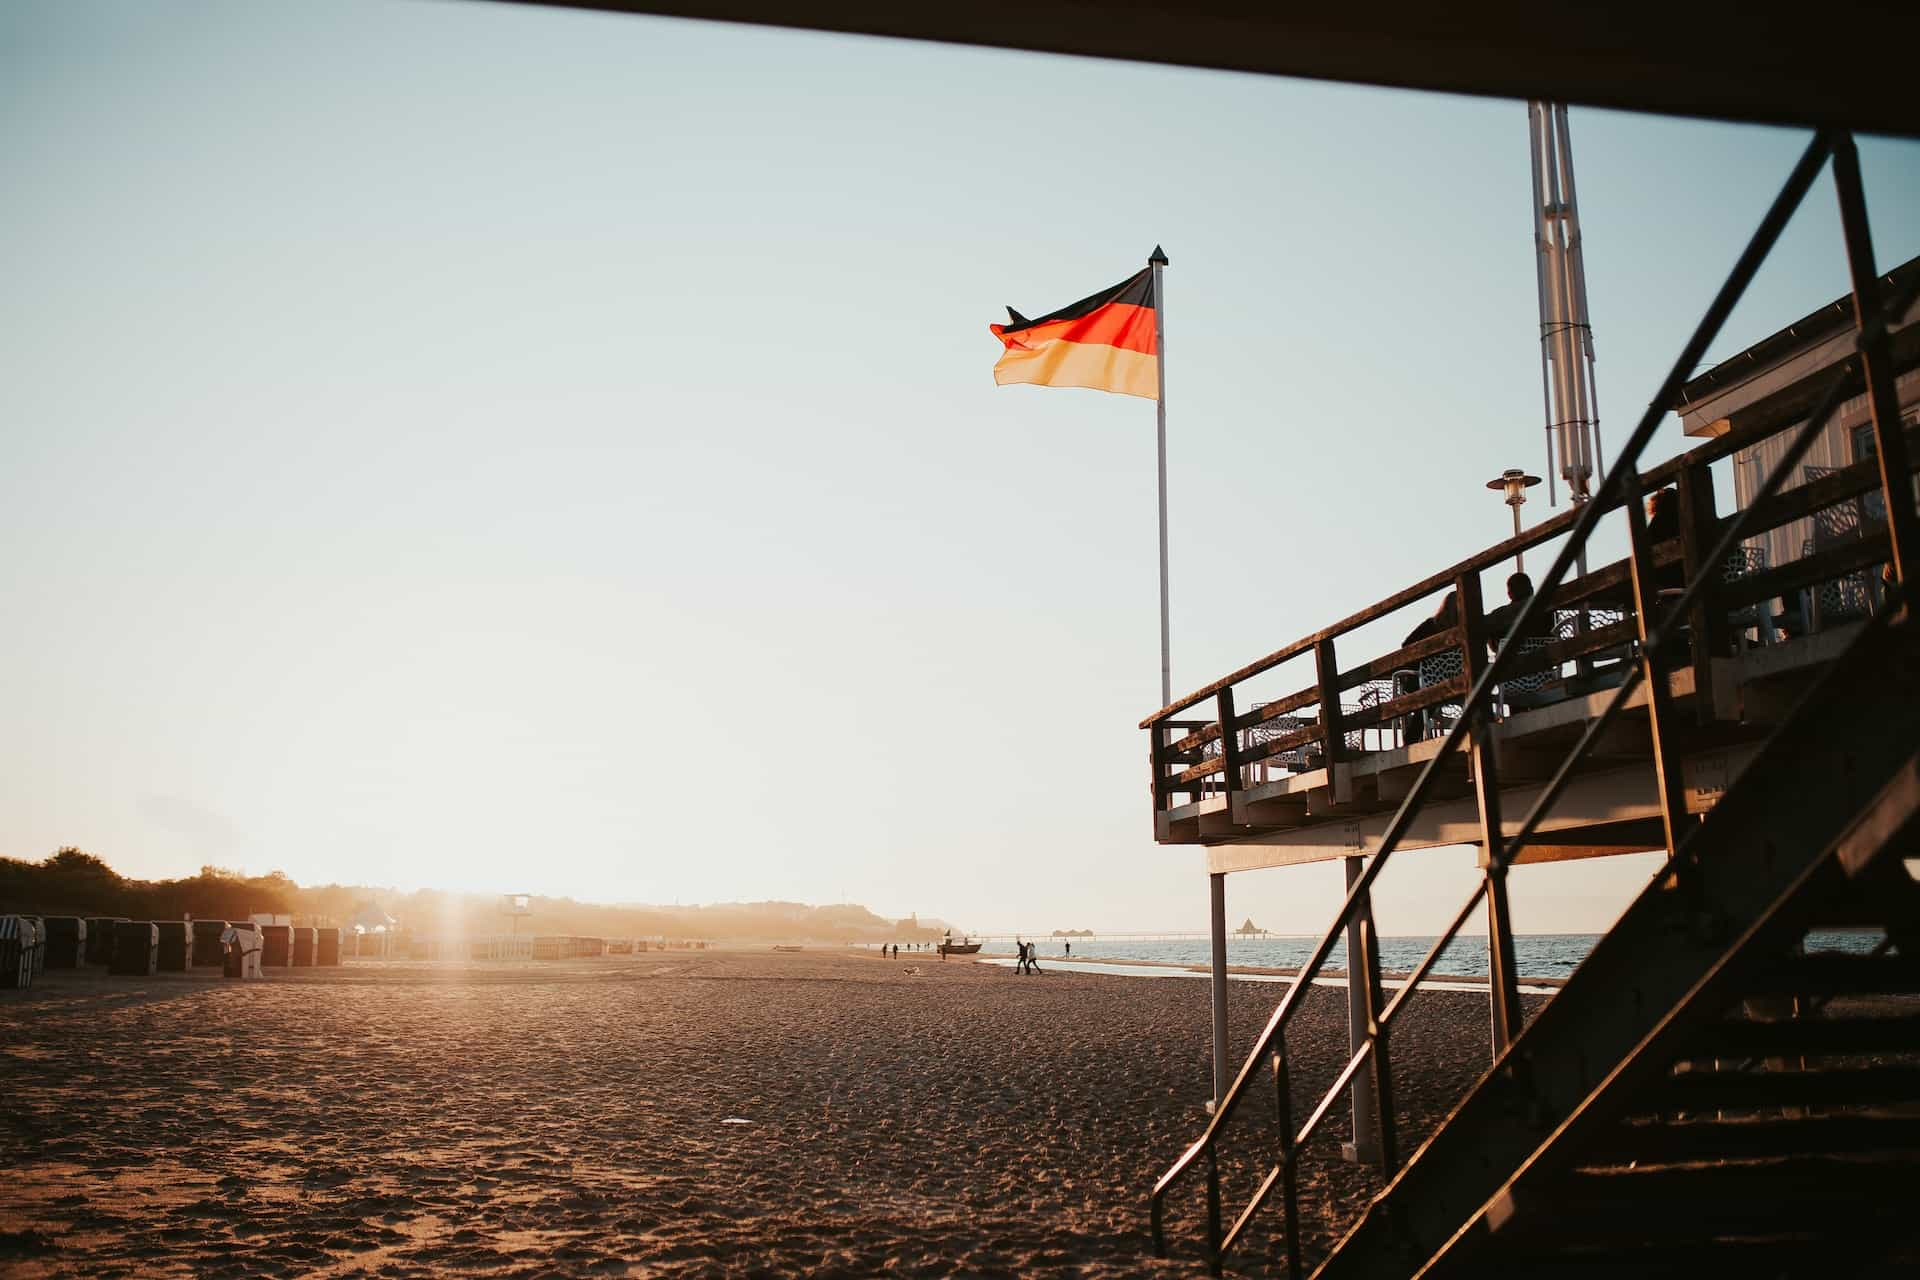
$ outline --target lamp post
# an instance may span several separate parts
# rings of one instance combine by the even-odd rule
[[[1521,469],[1507,469],[1499,476],[1485,483],[1489,490],[1504,491],[1504,501],[1512,510],[1513,532],[1516,539],[1521,533],[1520,507],[1526,502],[1526,490],[1541,483],[1541,477],[1528,474]],[[1523,553],[1516,550],[1516,572],[1524,572]]]

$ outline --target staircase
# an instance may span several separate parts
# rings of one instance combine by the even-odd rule
[[[1643,1276],[1718,1273],[1774,1275],[1849,1274],[1843,1263],[1871,1259],[1917,1228],[1912,1192],[1920,1183],[1920,891],[1899,860],[1920,851],[1920,630],[1909,609],[1862,635],[1679,851],[1694,875],[1656,879],[1317,1270],[1318,1277],[1485,1275]],[[1795,954],[1809,928],[1883,928],[1887,938],[1871,955]]]
[[[1422,767],[1323,938],[1284,995],[1202,1134],[1156,1182],[1151,1201],[1154,1244],[1165,1253],[1168,1192],[1189,1174],[1205,1171],[1208,1260],[1216,1274],[1269,1200],[1280,1199],[1285,1269],[1302,1276],[1299,1158],[1348,1089],[1370,1090],[1387,1184],[1313,1274],[1318,1277],[1801,1275],[1920,1275],[1920,888],[1905,863],[1920,856],[1920,627],[1910,595],[1920,553],[1912,464],[1892,401],[1885,324],[1915,299],[1878,297],[1853,141],[1826,132],[1815,138],[1541,582],[1484,668],[1471,634],[1462,714]],[[1690,740],[1717,730],[1676,713],[1668,673],[1711,652],[1719,565],[1760,520],[1857,377],[1869,387],[1886,522],[1891,600],[1808,687],[1703,819],[1690,816],[1679,762]],[[1854,273],[1858,364],[1835,372],[1744,509],[1703,538],[1684,589],[1660,590],[1662,567],[1639,504],[1648,488],[1637,462],[1679,383],[1695,366],[1810,185],[1830,158]],[[1576,775],[1634,698],[1643,704],[1669,862],[1532,1022],[1522,1029],[1505,881]],[[1517,637],[1530,635],[1604,514],[1627,515],[1633,661],[1619,686],[1578,725],[1579,738],[1515,824],[1501,812],[1502,755],[1492,707],[1494,685],[1522,666]],[[1397,1016],[1483,901],[1489,918],[1494,1064],[1419,1149],[1403,1162],[1397,1149],[1389,1036]],[[1457,755],[1465,757],[1485,851],[1486,878],[1393,998],[1380,1008],[1378,951],[1368,904],[1371,890]],[[1356,1049],[1296,1127],[1287,1031],[1307,989],[1349,932],[1356,957]],[[1218,739],[1221,755],[1171,780],[1224,771],[1230,791],[1247,743],[1228,679],[1150,720],[1156,763],[1200,738]],[[1224,1216],[1219,1150],[1247,1093],[1271,1090],[1279,1131],[1261,1146],[1278,1154],[1248,1202]],[[1809,931],[1872,929],[1870,954],[1806,953]],[[1166,717],[1218,687],[1219,719],[1186,739]],[[1323,675],[1321,706],[1338,700]]]

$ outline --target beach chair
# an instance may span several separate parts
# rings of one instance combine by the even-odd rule
[[[45,967],[63,969],[78,968],[83,963],[87,934],[86,922],[81,917],[47,917],[45,921]]]
[[[151,976],[158,970],[159,929],[156,923],[148,921],[118,921],[114,929],[114,940],[109,973],[120,976]]]
[[[183,920],[154,921],[159,934],[157,960],[158,970],[165,972],[186,972],[191,964],[192,940],[189,922]]]
[[[262,961],[264,943],[258,927],[248,924],[229,924],[222,932],[219,940],[223,950],[223,973],[225,977],[241,979],[258,979],[264,976]]]
[[[32,986],[33,968],[27,940],[31,927],[19,915],[0,915],[0,989],[23,989]]]
[[[85,959],[88,964],[109,965],[111,960],[116,926],[127,919],[123,917],[92,917],[87,919],[87,929]]]
[[[222,939],[229,926],[229,922],[222,920],[195,920],[192,925],[192,952],[191,965],[195,967],[213,967],[223,965],[225,958],[225,950]]]
[[[46,946],[47,932],[44,918],[36,915],[20,916],[24,927],[30,927],[30,933],[26,934],[25,944],[28,950],[29,961],[33,975],[37,976],[44,971],[46,959]]]

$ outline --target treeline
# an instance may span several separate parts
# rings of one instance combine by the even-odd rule
[[[526,915],[509,919],[498,896],[427,890],[405,892],[384,888],[333,884],[303,887],[278,871],[257,877],[209,866],[190,878],[147,881],[122,876],[97,857],[70,846],[37,863],[0,857],[0,911],[45,915],[120,916],[133,919],[246,918],[255,914],[289,915],[298,925],[373,926],[391,919],[397,928],[432,937],[483,936],[508,932],[730,941],[773,940],[832,942],[925,941],[938,937],[937,922],[890,921],[852,903],[817,907],[793,902],[737,903],[679,907],[582,903],[569,898],[532,897]]]
[[[201,918],[243,919],[254,913],[290,914],[298,910],[299,887],[281,872],[253,878],[205,866],[195,877],[149,881],[123,877],[98,857],[68,846],[38,863],[0,857],[0,910],[45,915],[120,916],[135,919],[177,919],[189,914]]]

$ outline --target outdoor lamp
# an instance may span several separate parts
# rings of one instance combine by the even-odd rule
[[[1504,501],[1512,511],[1514,537],[1518,537],[1521,532],[1520,507],[1526,502],[1526,490],[1541,483],[1541,477],[1528,474],[1523,469],[1507,469],[1499,476],[1486,482],[1486,487],[1491,490],[1503,491],[1505,495]],[[1516,572],[1524,572],[1523,553],[1516,551]]]

